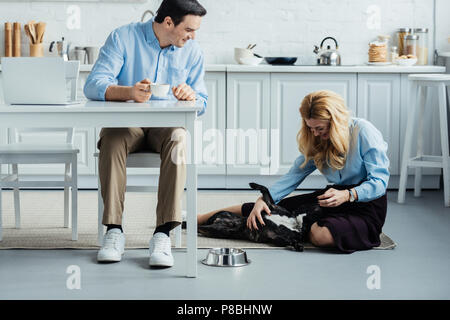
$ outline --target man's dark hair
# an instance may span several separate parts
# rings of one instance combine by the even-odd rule
[[[175,26],[182,22],[185,15],[194,15],[202,17],[207,13],[206,9],[196,0],[163,0],[157,12],[155,19],[156,23],[162,23],[167,15],[173,20]]]

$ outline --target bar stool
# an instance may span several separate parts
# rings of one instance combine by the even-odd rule
[[[412,83],[412,92],[416,92],[416,102],[409,112],[408,116],[404,149],[401,166],[401,170],[398,197],[398,203],[404,203],[407,178],[407,171],[408,167],[415,167],[414,196],[420,196],[422,175],[422,167],[430,167],[443,168],[444,192],[444,203],[446,207],[450,207],[450,172],[449,135],[447,113],[447,97],[446,86],[450,85],[450,74],[412,74],[407,77]],[[425,106],[427,87],[437,87],[438,91],[438,101],[440,124],[440,133],[442,156],[423,155],[423,116],[425,112]],[[418,111],[417,146],[417,152],[415,157],[411,157],[411,152],[414,124],[415,118]]]

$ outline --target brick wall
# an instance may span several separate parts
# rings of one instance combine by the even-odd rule
[[[300,57],[300,61],[307,63],[313,61],[313,45],[318,45],[325,36],[333,36],[338,40],[343,64],[361,64],[367,61],[368,43],[379,34],[393,34],[398,27],[426,27],[430,29],[430,53],[432,52],[433,0],[248,0],[199,0],[208,9],[208,15],[204,18],[197,39],[201,44],[205,53],[207,63],[233,63],[233,47],[243,47],[250,43],[258,43],[255,52],[267,56],[287,55]],[[24,23],[32,19],[36,21],[46,21],[48,25],[45,40],[46,50],[51,40],[58,40],[62,36],[71,41],[73,46],[102,45],[111,30],[121,25],[134,21],[140,21],[142,14],[147,8],[156,11],[160,1],[151,0],[144,3],[87,3],[67,2],[63,3],[47,2],[0,2],[0,56],[4,55],[4,37],[3,26],[6,21],[18,21]],[[438,5],[438,48],[446,46],[450,30],[445,30],[450,18],[442,12],[450,12],[450,0],[436,0]],[[80,13],[80,29],[69,30],[68,19],[74,14],[69,12],[72,5],[78,6]],[[24,31],[22,35],[23,44],[22,55],[28,55],[28,47]],[[444,30],[439,29],[440,20]]]

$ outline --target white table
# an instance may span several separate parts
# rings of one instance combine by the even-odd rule
[[[198,111],[203,107],[193,102],[169,100],[152,100],[146,103],[118,102],[88,101],[78,104],[64,106],[36,105],[10,105],[0,104],[0,127],[6,128],[11,127],[75,127],[183,127],[189,132],[191,139],[190,146],[192,150],[196,150],[195,145],[196,138],[194,129]],[[187,159],[187,179],[186,183],[187,195],[187,252],[187,277],[197,277],[197,170],[193,155],[191,160]],[[188,151],[188,154],[195,154]]]

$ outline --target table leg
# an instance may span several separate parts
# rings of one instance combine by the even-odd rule
[[[187,277],[197,277],[197,169],[195,161],[196,140],[195,131],[195,124],[196,114],[186,115],[187,130],[190,134],[191,139],[190,150],[191,157],[186,159],[187,161],[186,199],[187,217]]]

